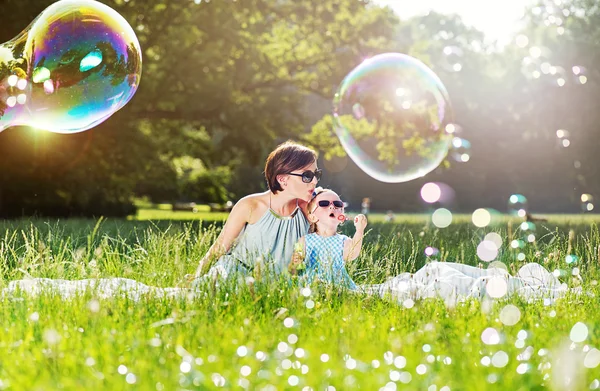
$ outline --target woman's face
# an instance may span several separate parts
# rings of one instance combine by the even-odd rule
[[[316,186],[318,182],[316,177],[313,178],[311,182],[307,183],[303,182],[303,178],[301,176],[293,175],[287,175],[286,186],[283,187],[286,192],[295,198],[303,200],[307,202],[311,200]],[[305,172],[310,171],[314,173],[318,168],[316,162],[314,162],[307,166],[297,170],[292,171],[293,174],[297,174],[301,175]]]
[[[311,202],[311,206],[309,211],[316,219],[320,227],[331,229],[336,229],[339,224],[345,220],[340,219],[344,212],[343,204],[339,196],[334,191],[326,191],[316,196],[314,202]],[[334,200],[337,205],[339,206],[334,205]]]

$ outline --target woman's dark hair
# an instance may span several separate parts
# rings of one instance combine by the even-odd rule
[[[307,147],[291,141],[287,141],[279,146],[270,153],[266,161],[264,173],[269,189],[273,193],[283,190],[277,179],[278,175],[288,174],[311,164],[317,160],[317,155],[315,151]]]

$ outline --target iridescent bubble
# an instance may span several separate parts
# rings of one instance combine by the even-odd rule
[[[467,140],[459,137],[454,137],[452,140],[452,145],[451,154],[452,158],[458,162],[469,162],[470,158],[471,143]]]
[[[136,35],[125,19],[111,8],[97,1],[85,0],[61,0],[46,8],[30,26],[14,39],[0,46],[0,83],[9,87],[0,89],[0,131],[11,126],[25,125],[60,133],[74,133],[89,129],[104,121],[121,108],[134,96],[140,81],[142,64],[140,47]]]
[[[409,181],[423,176],[435,169],[446,158],[452,136],[445,131],[447,125],[452,124],[452,113],[447,92],[440,79],[430,69],[417,59],[400,53],[386,53],[365,60],[344,78],[334,98],[334,129],[342,145],[350,157],[365,173],[382,182],[396,183]]]
[[[519,216],[520,217],[525,217],[528,209],[527,201],[526,197],[520,194],[514,194],[509,197],[508,208],[510,214]]]

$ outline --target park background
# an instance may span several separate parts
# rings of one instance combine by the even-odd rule
[[[301,1],[271,0],[169,1],[159,0],[112,0],[104,2],[124,16],[135,30],[143,50],[143,76],[139,90],[130,103],[100,126],[80,134],[62,135],[19,126],[0,132],[0,216],[125,216],[135,213],[134,200],[144,199],[153,203],[184,201],[223,203],[266,188],[262,173],[265,156],[279,143],[292,138],[320,150],[319,166],[325,170],[321,185],[333,188],[357,211],[362,197],[370,197],[372,211],[425,212],[428,207],[419,196],[420,187],[428,181],[446,182],[456,193],[450,208],[456,212],[468,212],[483,206],[506,212],[508,197],[515,192],[527,196],[531,210],[544,213],[581,212],[581,194],[598,194],[597,163],[599,110],[600,10],[594,0],[540,2],[527,7],[517,36],[501,46],[485,38],[482,32],[465,25],[457,15],[428,14],[401,19],[392,8],[366,1],[346,0]],[[384,52],[400,52],[414,56],[430,66],[448,88],[456,121],[471,144],[470,161],[462,163],[451,160],[420,180],[398,184],[381,183],[365,174],[344,154],[331,126],[332,97],[344,76],[365,59]],[[0,26],[0,38],[4,42],[13,38],[53,0],[2,0],[3,22]],[[526,61],[552,65],[557,72],[534,76]],[[451,61],[443,52],[446,47],[458,48],[462,54]],[[568,130],[569,147],[555,133],[560,129]]]

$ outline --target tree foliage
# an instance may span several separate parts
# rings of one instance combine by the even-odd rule
[[[25,128],[12,128],[0,133],[0,215],[127,214],[133,196],[148,196],[155,200],[192,199],[203,202],[220,202],[265,187],[260,173],[265,156],[276,144],[289,138],[300,139],[321,151],[320,163],[328,171],[323,184],[335,187],[354,205],[364,196],[370,196],[376,209],[419,209],[417,190],[426,181],[444,181],[456,188],[459,209],[480,206],[502,207],[511,193],[525,193],[540,210],[567,210],[577,204],[578,193],[597,193],[595,157],[598,141],[595,130],[599,114],[596,107],[600,36],[600,12],[592,0],[573,0],[548,9],[545,3],[528,10],[527,47],[511,44],[499,52],[490,51],[480,32],[465,26],[457,16],[433,14],[402,21],[390,10],[357,0],[325,0],[317,2],[258,0],[110,0],[106,3],[125,17],[136,31],[143,51],[143,75],[138,93],[126,107],[93,130],[73,135],[58,135]],[[349,163],[333,130],[331,100],[344,76],[364,59],[383,52],[403,52],[424,61],[441,78],[449,92],[456,121],[472,144],[471,161],[463,165],[450,161],[450,169],[441,168],[423,179],[400,185],[379,184]],[[0,8],[12,14],[0,28],[0,39],[6,41],[17,35],[52,0],[6,0]],[[554,75],[532,78],[524,58],[531,57],[532,46],[543,48],[543,60],[533,65],[538,68],[545,62],[560,69],[567,82],[560,87]],[[453,69],[444,52],[445,47],[459,48],[460,71]],[[569,129],[571,145],[567,148],[557,145],[556,129]],[[395,159],[393,145],[383,136],[380,147],[383,158]],[[586,84],[572,73],[575,65],[585,68]],[[418,150],[423,141],[413,137],[405,147]]]

